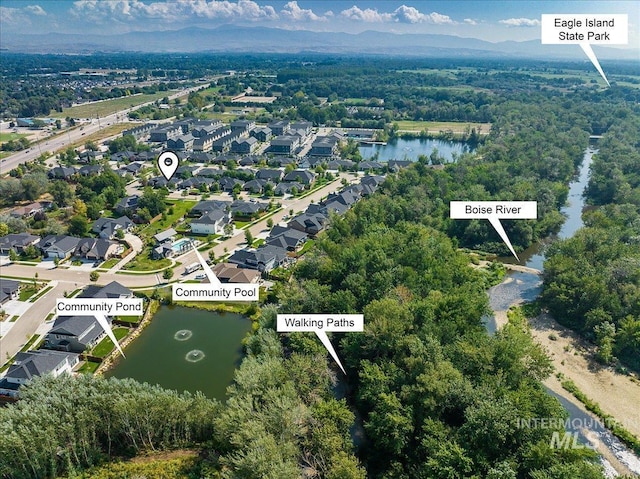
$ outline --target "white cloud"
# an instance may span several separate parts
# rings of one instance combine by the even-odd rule
[[[379,13],[377,9],[373,9],[369,8],[363,10],[355,5],[350,8],[342,11],[340,15],[351,20],[361,21],[371,23],[379,22],[388,21],[392,19],[392,15],[388,13]]]
[[[433,11],[431,14],[426,14],[413,7],[402,5],[392,12],[388,13],[379,12],[377,9],[368,8],[364,10],[355,5],[354,6],[341,12],[341,16],[351,20],[373,23],[380,22],[389,22],[393,21],[401,23],[414,24],[420,23],[441,24],[452,24],[456,23],[448,16]]]
[[[41,6],[37,5],[29,5],[23,8],[25,9],[25,10],[37,16],[46,16],[47,14],[46,12]]]
[[[149,3],[145,3],[139,0],[77,0],[73,5],[71,12],[74,16],[98,23],[117,21],[158,20],[168,23],[181,23],[194,18],[231,20],[238,19],[246,20],[277,19],[278,15],[272,6],[261,6],[252,0],[240,0],[236,1],[222,0],[177,0],[169,2],[156,1]]]
[[[462,21],[464,21],[464,23],[471,25],[476,25],[478,24],[476,20],[470,18],[466,18]]]
[[[506,25],[510,27],[532,27],[540,25],[540,20],[536,19],[520,18],[509,18],[511,19],[500,20],[499,23]]]
[[[280,13],[282,16],[284,18],[295,21],[326,21],[327,19],[326,15],[320,16],[315,13],[310,9],[303,9],[298,5],[297,1],[293,0],[288,2]]]

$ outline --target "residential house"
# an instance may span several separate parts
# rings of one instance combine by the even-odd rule
[[[202,168],[201,170],[197,171],[196,175],[200,177],[205,177],[218,178],[222,176],[224,172],[225,171],[217,168]]]
[[[100,174],[102,170],[102,165],[96,164],[88,164],[90,165],[85,165],[79,168],[78,173],[82,176],[91,176]]]
[[[277,183],[281,181],[283,176],[283,171],[278,169],[260,169],[256,174],[256,179],[267,180],[272,182]]]
[[[308,170],[303,170],[297,169],[299,170],[294,170],[288,173],[283,179],[283,181],[288,182],[296,182],[301,183],[305,185],[309,185],[313,183],[316,175],[312,172]]]
[[[345,171],[352,170],[358,165],[354,161],[348,160],[336,159],[338,160],[332,160],[327,163],[327,169],[329,170],[336,171],[340,170]]]
[[[226,210],[231,203],[223,201],[215,200],[205,200],[198,203],[189,211],[188,215],[193,217],[200,216],[214,210]]]
[[[89,260],[106,260],[122,252],[123,246],[116,242],[100,238],[83,238],[78,244],[75,254],[77,256],[85,258]]]
[[[250,154],[254,152],[258,148],[259,144],[257,139],[253,137],[235,140],[231,143],[231,152],[243,154]]]
[[[207,177],[201,177],[192,177],[180,182],[177,186],[178,189],[190,189],[194,188],[196,189],[200,189],[202,185],[206,185],[207,189],[213,184],[217,183],[216,179]]]
[[[271,158],[268,161],[269,166],[274,167],[285,167],[290,164],[294,164],[295,165],[297,161],[296,158],[291,157],[287,156],[275,156]]]
[[[290,130],[302,131],[303,132],[305,137],[311,134],[313,125],[311,122],[303,121],[299,122],[295,122],[290,125]]]
[[[93,223],[92,228],[92,232],[96,234],[101,238],[106,239],[112,239],[116,238],[118,234],[117,231],[121,230],[125,233],[129,232],[136,226],[127,216],[123,216],[117,219],[111,218],[100,218]]]
[[[293,194],[304,190],[305,186],[300,183],[296,182],[292,182],[286,183],[284,182],[277,185],[274,190],[274,194],[277,196],[282,196],[286,194]]]
[[[79,238],[66,235],[48,235],[40,241],[39,246],[45,257],[52,258],[66,259],[74,254],[81,239]]]
[[[362,161],[358,163],[358,171],[367,171],[371,170],[376,171],[381,171],[385,169],[387,167],[383,164],[378,162],[372,161]]]
[[[49,179],[63,179],[68,180],[76,174],[76,169],[73,167],[66,167],[59,166],[51,168],[48,172],[47,175]]]
[[[150,131],[150,136],[149,141],[154,142],[166,142],[171,139],[176,138],[184,133],[181,126],[171,125],[166,125]]]
[[[0,238],[0,254],[8,254],[13,249],[17,253],[22,253],[26,247],[33,245],[36,246],[40,242],[41,238],[37,236],[26,233],[15,233],[13,234],[9,234]]]
[[[264,245],[256,249],[244,249],[236,251],[229,257],[228,262],[245,268],[252,269],[267,273],[283,264],[287,258],[287,250],[273,245]]]
[[[263,128],[258,128],[251,131],[250,135],[254,137],[259,141],[261,142],[265,142],[269,140],[271,138],[272,134],[272,130],[268,127],[261,127]]]
[[[337,153],[339,139],[334,136],[318,136],[313,142],[309,155],[316,156],[330,157]]]
[[[58,316],[55,321],[50,331],[46,334],[45,343],[46,348],[69,352],[80,353],[92,348],[99,343],[101,339],[105,336],[105,332],[94,316]],[[111,317],[106,317],[108,323],[111,323]]]
[[[166,242],[170,242],[174,241],[175,237],[177,236],[177,232],[172,228],[168,229],[153,236],[153,237],[156,242],[156,244],[161,244]]]
[[[279,136],[283,135],[287,133],[290,127],[289,120],[280,120],[272,122],[267,125],[271,131],[273,135]]]
[[[269,181],[261,179],[255,179],[247,182],[243,185],[243,190],[248,191],[251,193],[258,194],[262,193],[267,183],[271,183]]]
[[[17,398],[19,387],[27,383],[35,377],[50,374],[57,377],[63,374],[70,374],[73,369],[79,362],[79,358],[78,354],[47,350],[32,350],[25,352],[17,352],[14,363],[9,368],[5,376],[0,382],[0,395],[3,395]]]
[[[311,212],[307,211],[295,217],[288,223],[288,227],[304,232],[311,236],[315,236],[325,229],[329,221],[328,214],[320,212]]]
[[[212,147],[213,151],[219,152],[223,152],[229,149],[234,141],[240,137],[240,134],[237,132],[232,132],[214,141],[213,145]]]
[[[174,150],[179,151],[183,151],[192,149],[194,142],[195,138],[192,134],[187,134],[175,138],[171,138],[167,140],[167,147]]]
[[[51,203],[49,202],[35,202],[28,205],[16,208],[9,213],[9,216],[16,218],[27,218],[35,216],[37,213],[41,213],[50,207]]]
[[[309,236],[305,232],[277,225],[273,227],[265,243],[269,245],[273,244],[274,245],[285,249],[289,251],[296,251],[303,246]]]
[[[300,145],[300,138],[294,135],[290,135],[285,135],[279,136],[271,140],[270,145],[269,151],[276,154],[292,155]]]
[[[230,125],[232,132],[238,132],[242,134],[248,134],[251,130],[255,128],[255,120],[236,120],[232,121]]]
[[[224,226],[230,222],[231,218],[230,212],[218,209],[215,209],[204,214],[199,218],[191,221],[191,233],[196,234],[208,235],[215,234],[223,234],[224,230]]]
[[[114,209],[117,213],[122,215],[134,213],[138,207],[139,195],[133,195],[125,197],[118,201],[114,207]]]
[[[252,269],[243,268],[236,264],[226,263],[217,263],[212,269],[217,278],[223,283],[258,283],[261,275],[259,271]]]
[[[94,163],[104,158],[104,153],[100,151],[85,150],[79,154],[78,159],[78,163],[85,164]]]
[[[210,153],[203,151],[195,151],[190,154],[190,160],[199,163],[204,163],[204,164],[212,162],[214,155]],[[196,150],[195,145],[195,140],[194,143],[194,150]]]
[[[198,152],[209,151],[213,148],[213,144],[217,137],[211,136],[204,136],[196,138],[193,142],[193,150]]]
[[[18,299],[19,295],[20,285],[19,281],[11,280],[3,278],[0,278],[0,304],[4,304],[6,302],[11,300]]]
[[[240,185],[240,189],[245,183],[240,179],[228,177],[224,176],[219,180],[219,184],[222,191],[228,192],[232,192],[236,185]]]
[[[387,166],[390,171],[397,172],[401,169],[406,168],[412,165],[413,163],[412,161],[406,160],[389,160],[387,164]]]
[[[254,202],[250,202],[239,200],[232,202],[230,208],[231,212],[234,217],[244,218],[248,218],[252,219],[258,217],[260,213],[261,213],[267,210],[268,206],[266,203]]]

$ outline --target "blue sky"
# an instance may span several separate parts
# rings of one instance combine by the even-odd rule
[[[114,34],[137,30],[175,30],[190,26],[211,27],[231,23],[235,24],[321,31],[359,32],[369,30],[403,33],[436,33],[478,38],[494,42],[507,40],[522,41],[540,38],[540,15],[544,13],[628,13],[630,26],[629,37],[631,46],[637,47],[640,42],[638,27],[640,16],[640,2],[636,0],[610,1],[512,1],[456,0],[442,1],[304,0],[291,1],[231,0],[0,0],[0,26],[4,33],[41,33],[54,32],[96,34]]]

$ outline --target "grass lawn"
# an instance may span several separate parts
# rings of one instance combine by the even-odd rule
[[[112,258],[108,260],[107,260],[104,262],[99,266],[100,268],[109,269],[116,265],[120,260],[120,258]]]
[[[171,92],[164,91],[153,94],[142,94],[134,95],[81,105],[71,107],[65,109],[61,112],[56,112],[51,115],[55,118],[64,118],[68,117],[77,118],[96,118],[96,115],[103,117],[122,110],[148,102],[160,99],[171,94]]]
[[[114,124],[89,135],[81,137],[82,138],[71,145],[73,148],[77,148],[81,147],[90,141],[99,142],[106,138],[120,134],[123,131],[134,127],[142,123],[135,123],[132,122],[128,123],[122,123]],[[65,151],[70,147],[68,145],[58,151],[58,152]]]
[[[459,122],[445,122],[423,121],[418,121],[402,120],[393,123],[397,123],[400,131],[412,131],[419,132],[425,130],[425,129],[433,133],[443,130],[451,130],[455,133],[464,133],[466,128],[475,128],[483,134],[487,134],[490,132],[491,124],[487,123]]]
[[[182,200],[177,202],[167,201],[169,207],[167,210],[167,217],[165,220],[161,219],[144,227],[140,230],[140,234],[148,238],[152,237],[154,235],[171,227],[179,219],[186,215],[186,213],[198,202],[192,201]],[[169,208],[173,208],[173,214],[168,214]]]
[[[236,230],[237,229],[239,229],[243,228],[251,223],[250,221],[236,221],[238,220],[234,221]]]
[[[315,240],[307,240],[304,244],[300,251],[297,254],[298,258],[299,257],[303,255],[313,247],[315,243]]]
[[[170,259],[166,258],[155,260],[150,257],[151,249],[150,247],[146,247],[131,261],[125,265],[123,269],[129,271],[152,271],[165,268],[171,265]]]
[[[142,320],[142,316],[117,316],[116,319],[120,321],[131,323],[137,323]]]
[[[114,349],[114,345],[109,337],[105,337],[100,342],[92,351],[90,355],[103,358],[106,356]],[[119,341],[127,335],[130,329],[123,327],[117,327],[112,330],[117,340]]]
[[[96,371],[100,364],[101,363],[89,361],[85,361],[83,365],[76,371],[79,373],[88,374],[92,374]]]
[[[11,132],[9,133],[0,133],[0,145],[4,143],[12,140],[16,140],[23,137],[24,137],[28,136],[25,134],[15,133]]]
[[[30,284],[26,286],[24,286],[20,289],[19,296],[19,301],[26,301],[32,296],[38,292],[39,288],[35,287],[31,284]]]

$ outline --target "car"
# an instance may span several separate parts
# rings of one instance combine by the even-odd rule
[[[204,273],[200,273],[195,276],[195,279],[200,280],[206,279],[207,277],[208,276]]]

